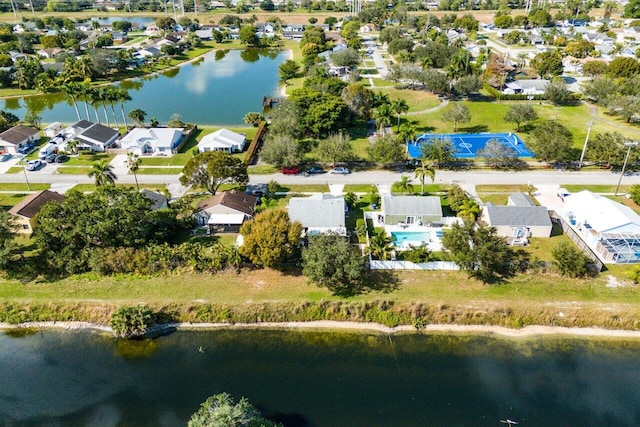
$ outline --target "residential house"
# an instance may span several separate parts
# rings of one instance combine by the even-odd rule
[[[152,201],[151,208],[153,210],[157,210],[164,209],[168,208],[168,198],[164,195],[160,193],[148,190],[149,189],[143,189],[139,191],[148,199]]]
[[[50,59],[54,58],[65,51],[63,49],[56,47],[53,48],[39,49],[36,53],[40,56],[44,58]]]
[[[213,36],[213,28],[211,27],[201,27],[201,28],[195,31],[195,35],[201,39],[202,40],[212,40]]]
[[[541,79],[524,79],[522,80],[516,80],[511,82],[507,82],[504,89],[501,91],[505,94],[526,94],[537,95],[544,94],[549,83],[549,80]]]
[[[308,236],[312,235],[333,233],[341,236],[346,236],[347,232],[345,224],[345,216],[346,208],[345,201],[343,196],[336,196],[329,194],[316,194],[310,197],[293,197],[289,200],[288,213],[291,221],[297,221],[301,223],[305,232]]]
[[[134,128],[127,134],[120,139],[119,144],[121,148],[128,149],[133,153],[138,155],[153,154],[161,154],[170,155],[176,150],[183,138],[183,128]]]
[[[43,131],[45,136],[52,138],[59,134],[64,128],[63,124],[59,122],[54,122],[45,127],[44,131]]]
[[[198,144],[197,147],[199,152],[216,151],[225,151],[230,153],[243,151],[245,146],[246,140],[245,135],[234,132],[224,128],[204,136]]]
[[[197,211],[195,215],[196,220],[199,225],[207,226],[212,230],[230,230],[237,231],[245,221],[252,218],[258,201],[258,197],[235,191],[229,191],[227,192],[221,192],[202,201],[197,206]]]
[[[162,54],[159,48],[153,46],[149,46],[143,48],[139,50],[134,54],[134,58],[145,58],[158,57]]]
[[[21,125],[17,125],[1,133],[0,134],[0,154],[8,153],[11,154],[18,154],[19,149],[26,145],[34,143],[40,140],[40,131],[37,129]]]
[[[382,222],[386,225],[424,225],[441,223],[443,215],[439,197],[431,196],[424,197],[420,196],[402,196],[384,195],[381,200]]]
[[[25,197],[22,201],[9,210],[10,214],[14,215],[18,226],[17,233],[30,234],[33,233],[34,219],[37,214],[45,204],[50,202],[61,203],[66,199],[66,197],[58,193],[48,190],[43,190]]]
[[[497,229],[497,234],[504,237],[508,238],[510,243],[515,244],[526,244],[529,237],[550,237],[552,229],[552,224],[547,208],[543,206],[537,206],[529,196],[523,193],[515,193],[510,195],[506,206],[495,206],[491,204],[484,205],[481,219],[487,224]]]
[[[377,31],[377,27],[375,24],[371,23],[368,23],[361,26],[360,25],[359,32],[362,33],[368,33]]]
[[[90,122],[86,120],[81,120],[62,131],[60,135],[52,139],[50,142],[58,144],[61,149],[66,150],[66,145],[69,140],[74,139],[79,141],[79,149],[85,149],[97,152],[103,152],[114,144],[120,135],[118,131],[103,125]]]

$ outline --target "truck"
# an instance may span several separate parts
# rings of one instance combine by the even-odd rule
[[[57,145],[55,144],[49,143],[40,149],[39,154],[39,159],[43,160],[48,156],[57,152]]]

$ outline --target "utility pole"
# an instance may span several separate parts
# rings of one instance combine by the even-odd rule
[[[627,148],[627,152],[625,156],[621,173],[618,182],[615,193],[615,196],[618,196],[618,193],[621,182],[625,172],[626,167],[630,153],[632,147],[638,146],[638,142],[630,141],[628,141],[624,143]]]
[[[583,165],[583,160],[586,152],[587,146],[589,140],[590,132],[594,123],[593,121],[589,121],[588,124],[588,130],[586,136],[586,137],[581,155],[579,163],[579,168],[581,169]]]

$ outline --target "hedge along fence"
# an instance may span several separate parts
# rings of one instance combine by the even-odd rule
[[[504,94],[495,88],[485,83],[484,88],[494,99],[500,100],[506,100],[521,101],[528,100],[531,96],[531,100],[538,101],[548,99],[542,94],[538,94],[534,95],[528,94]],[[572,93],[572,102],[576,102],[582,99],[580,94]]]
[[[267,129],[267,121],[262,121],[259,126],[255,135],[246,153],[244,161],[245,164],[250,165],[254,163],[257,156],[258,150],[260,146]]]

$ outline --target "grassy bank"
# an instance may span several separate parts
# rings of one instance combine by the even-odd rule
[[[532,325],[575,327],[600,327],[610,329],[640,329],[640,296],[637,285],[621,281],[617,287],[608,286],[606,277],[580,280],[563,278],[550,274],[520,275],[500,285],[484,285],[459,272],[418,272],[378,273],[370,277],[368,292],[348,298],[335,296],[326,290],[306,283],[306,278],[297,274],[286,274],[270,270],[255,270],[238,274],[227,272],[214,275],[187,273],[158,277],[123,276],[103,277],[88,274],[58,281],[35,280],[24,282],[5,280],[0,283],[0,322],[18,323],[29,321],[86,321],[98,324],[106,324],[112,311],[118,306],[146,303],[159,313],[162,322],[274,322],[324,320],[374,322],[389,326],[438,323],[450,323],[468,325],[493,325],[517,328]]]

